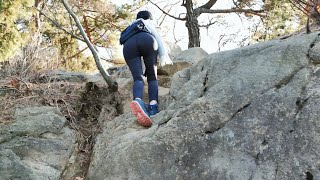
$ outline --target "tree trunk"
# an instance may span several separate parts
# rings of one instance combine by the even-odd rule
[[[188,48],[196,47],[200,47],[200,30],[197,18],[198,18],[199,15],[194,12],[192,0],[186,0],[184,5],[186,9],[187,13],[186,14],[186,26],[188,29],[188,35],[189,39]]]
[[[102,75],[104,79],[107,83],[108,84],[110,89],[117,92],[118,88],[117,82],[113,81],[108,74],[104,69],[101,64],[99,55],[94,47],[86,35],[84,30],[78,18],[75,14],[70,8],[68,4],[67,4],[65,0],[61,0],[61,1],[68,12],[71,15],[80,31],[81,34],[85,40],[85,41],[92,53],[98,69],[99,71]]]

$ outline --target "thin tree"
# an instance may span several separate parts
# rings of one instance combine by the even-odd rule
[[[219,0],[208,0],[208,2],[203,5],[196,8],[194,8],[194,5],[192,0],[183,0],[181,6],[182,6],[186,9],[186,13],[184,17],[177,17],[167,12],[166,11],[151,0],[147,0],[155,6],[165,14],[168,16],[177,20],[184,21],[188,30],[188,35],[189,41],[188,46],[189,48],[196,47],[200,47],[200,27],[205,27],[207,28],[212,25],[216,23],[214,22],[209,22],[208,24],[204,25],[200,25],[198,21],[198,17],[202,14],[218,14],[225,13],[223,14],[232,13],[240,13],[253,15],[260,16],[264,16],[262,13],[266,10],[260,9],[256,10],[248,8],[249,6],[250,8],[248,1],[240,1],[240,0],[237,2],[233,1],[235,6],[234,8],[226,9],[211,9],[217,2]]]
[[[74,12],[71,9],[65,0],[61,0],[65,8],[74,20],[79,30],[87,45],[92,53],[98,69],[101,74],[111,90],[116,91],[118,90],[118,86],[117,82],[113,81],[110,77],[108,73],[104,70],[103,66],[102,66],[100,57],[96,50],[96,49],[90,41],[85,32],[78,18]]]

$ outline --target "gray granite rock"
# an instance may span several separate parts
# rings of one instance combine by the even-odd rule
[[[66,126],[66,120],[60,112],[55,107],[33,107],[31,108],[20,108],[16,110],[13,123],[0,126],[0,171],[1,179],[18,179],[29,180],[55,179],[59,179],[60,175],[64,169],[75,146],[75,133]]]
[[[206,51],[199,47],[195,47],[183,51],[174,57],[173,60],[175,62],[188,62],[192,64],[196,64],[196,63],[205,58],[209,55],[208,54]]]
[[[173,99],[166,109],[151,118],[155,124],[149,129],[141,127],[130,113],[119,116],[112,121],[105,123],[103,133],[98,137],[88,174],[88,179],[217,179],[240,180],[259,179],[263,180],[276,179],[305,179],[312,177],[319,177],[320,147],[320,118],[320,87],[320,80],[308,56],[311,45],[315,43],[319,37],[317,33],[295,37],[282,40],[275,40],[229,51],[211,54],[191,67],[178,72],[174,76],[171,83],[170,93]],[[102,120],[105,115],[101,114]]]

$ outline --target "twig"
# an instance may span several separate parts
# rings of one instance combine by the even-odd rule
[[[26,85],[27,89],[31,89],[30,88],[26,82],[19,78],[15,77],[14,76],[15,79],[21,82]]]
[[[60,98],[59,101],[60,99],[63,103],[64,101],[65,106],[66,104],[68,115],[71,117],[69,118],[74,118],[71,114],[69,110],[69,105],[65,100]]]
[[[150,0],[148,0],[149,2],[155,6],[161,11],[168,16],[173,18],[179,20],[185,21],[187,19],[185,18],[176,17],[172,15],[165,11],[156,4]]]
[[[55,21],[49,17],[44,13],[40,10],[37,9],[41,15],[42,15],[46,18],[55,26],[64,32],[68,34],[72,37],[81,41],[85,42],[85,40],[80,37],[75,35],[75,34],[69,32],[65,29],[59,24]]]
[[[29,96],[16,99],[14,102],[20,101],[26,99],[35,98],[40,96],[38,95],[34,95],[36,96]]]
[[[265,17],[267,15],[261,14],[259,13],[263,13],[266,11],[262,10],[258,10],[246,9],[218,9],[212,10],[214,9],[196,8],[198,9],[200,13],[249,13],[259,16]]]
[[[13,90],[19,92],[17,93],[21,93],[21,91],[19,89],[12,87],[7,87],[3,88],[0,88],[0,90]]]

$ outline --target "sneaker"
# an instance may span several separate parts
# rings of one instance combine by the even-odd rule
[[[154,104],[156,105],[149,105],[148,110],[150,116],[156,115],[158,112],[158,104]]]
[[[130,104],[130,109],[131,107],[132,112],[136,117],[139,123],[140,124],[145,127],[149,127],[152,126],[152,122],[146,109],[145,106],[144,102],[140,99],[134,99]]]

